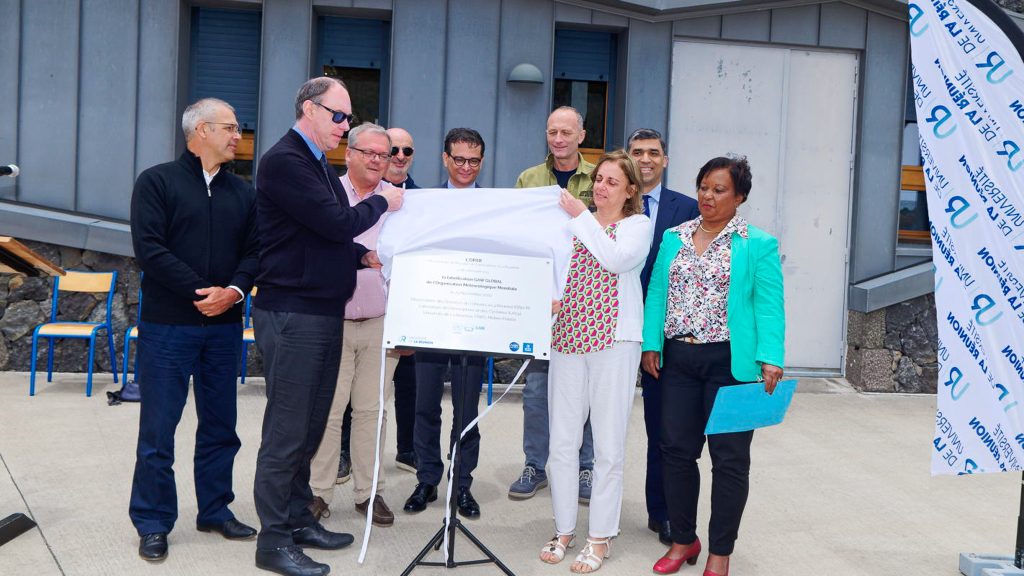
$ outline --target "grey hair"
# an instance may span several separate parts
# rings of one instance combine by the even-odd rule
[[[215,114],[219,106],[225,107],[232,112],[234,112],[234,108],[226,102],[220,99],[211,97],[207,97],[199,100],[187,107],[183,113],[182,118],[182,128],[186,142],[194,136],[196,128],[200,122],[207,121]]]
[[[298,120],[303,116],[303,110],[302,106],[305,101],[309,100],[316,103],[320,103],[320,97],[334,85],[338,85],[346,89],[347,88],[343,81],[337,78],[326,76],[321,76],[307,80],[300,88],[296,96],[295,105],[295,119]]]
[[[358,147],[358,142],[360,135],[366,133],[383,135],[387,140],[388,153],[390,154],[390,150],[392,145],[390,136],[382,126],[369,122],[365,122],[351,129],[348,133],[348,147]]]
[[[552,111],[553,115],[555,112],[564,111],[572,112],[576,116],[578,123],[580,132],[584,130],[584,119],[582,115],[578,110],[571,106],[561,106]]]
[[[627,140],[626,151],[631,151],[634,141],[639,140],[658,140],[662,148],[662,152],[667,156],[668,152],[668,145],[661,133],[656,130],[648,128],[639,128],[632,133]]]

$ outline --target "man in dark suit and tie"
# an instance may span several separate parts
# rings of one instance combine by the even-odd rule
[[[662,186],[662,178],[668,163],[667,145],[661,134],[653,129],[641,128],[632,133],[627,142],[627,151],[639,165],[643,187],[644,212],[655,223],[651,249],[641,274],[642,292],[646,295],[653,265],[657,257],[662,237],[666,230],[700,216],[696,200]],[[661,397],[660,382],[641,370],[643,391],[645,425],[648,437],[646,485],[646,500],[648,515],[648,527],[658,534],[662,543],[671,544],[670,529],[664,491],[660,445],[661,433]]]
[[[339,373],[344,306],[354,291],[357,268],[370,265],[367,248],[354,243],[353,238],[373,226],[384,212],[400,209],[405,190],[392,187],[351,207],[338,176],[325,154],[336,148],[347,131],[353,108],[346,86],[339,80],[322,76],[303,83],[295,99],[295,125],[261,158],[257,175],[257,223],[260,240],[259,271],[256,282],[259,287],[252,314],[257,343],[264,360],[267,399],[254,483],[255,504],[261,524],[255,559],[257,567],[282,574],[312,576],[327,574],[331,568],[306,556],[302,548],[339,549],[352,543],[352,535],[327,531],[311,514],[310,464],[323,436]]]

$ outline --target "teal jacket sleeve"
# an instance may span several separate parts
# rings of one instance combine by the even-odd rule
[[[758,244],[754,267],[753,304],[756,338],[755,360],[760,364],[767,364],[784,367],[785,316],[784,305],[784,290],[778,243],[777,239],[768,234]]]
[[[664,342],[664,327],[667,305],[668,279],[669,269],[681,246],[677,233],[673,229],[669,229],[664,232],[657,258],[652,269],[652,274],[645,302],[642,352],[652,351],[662,353]]]

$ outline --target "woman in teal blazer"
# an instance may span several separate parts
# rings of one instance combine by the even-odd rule
[[[719,388],[744,382],[763,381],[767,392],[771,394],[782,375],[785,329],[783,285],[777,240],[737,215],[737,208],[747,199],[751,186],[751,170],[745,158],[719,157],[706,162],[696,177],[698,203],[701,217],[665,231],[645,302],[642,368],[660,381],[662,389],[662,455],[673,546],[652,568],[656,574],[676,573],[684,563],[695,564],[702,547],[695,530],[700,478],[697,462],[706,439],[712,460],[712,507],[709,528],[709,553],[704,576],[726,576],[749,488],[750,448],[753,431],[705,436],[704,429]]]

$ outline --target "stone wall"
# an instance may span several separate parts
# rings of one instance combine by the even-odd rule
[[[937,331],[934,296],[930,294],[869,313],[849,312],[846,375],[849,382],[859,390],[873,392],[893,392],[932,393],[936,391],[938,366],[936,353]]]
[[[53,279],[42,277],[33,278],[20,275],[0,274],[0,370],[29,371],[30,365],[32,332],[37,325],[50,320]],[[139,294],[139,270],[133,258],[30,241],[22,241],[30,248],[65,270],[94,271],[119,271],[111,311],[118,371],[122,370],[124,332],[137,321]],[[100,322],[104,320],[105,295],[64,292],[58,299],[58,320]],[[58,372],[85,372],[88,355],[88,341],[84,339],[57,339],[55,343],[54,370]],[[105,333],[101,333],[97,341],[94,360],[94,371],[110,373],[111,365]],[[262,364],[255,346],[248,346],[248,375],[258,376],[262,375]],[[37,357],[37,372],[46,371],[46,339],[40,339]]]

